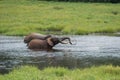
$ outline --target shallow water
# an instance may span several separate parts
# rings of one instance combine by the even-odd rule
[[[107,65],[107,64],[118,65],[120,66],[120,37],[110,36],[91,36],[87,35],[89,36],[69,36],[72,40],[72,42],[76,45],[64,44],[59,44],[54,47],[54,49],[56,50],[47,52],[48,51],[34,51],[27,49],[27,47],[25,43],[23,41],[23,37],[2,36],[0,36],[0,73],[6,73],[11,70],[16,66],[27,65],[35,65],[41,69],[45,67],[52,66],[60,66],[70,68],[70,69],[75,68],[83,68],[92,66]]]

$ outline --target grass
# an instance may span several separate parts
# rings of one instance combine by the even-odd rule
[[[71,70],[64,68],[59,67],[57,68],[46,68],[43,70],[39,70],[38,68],[31,66],[22,66],[24,67],[14,69],[13,71],[8,74],[2,75],[0,75],[0,80],[120,80],[120,68],[119,66],[115,67],[110,65],[111,66],[106,66],[94,67],[82,69],[77,69]]]
[[[1,0],[0,3],[0,34],[5,35],[25,35],[32,32],[35,32],[47,34],[76,34],[81,35],[81,34],[100,33],[109,33],[120,32],[120,3],[116,4],[106,3],[84,3],[56,2],[49,2],[33,0]]]

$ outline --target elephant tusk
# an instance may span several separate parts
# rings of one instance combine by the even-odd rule
[[[66,42],[60,41],[61,44],[68,44],[68,42]]]
[[[61,40],[62,44],[66,44],[71,43],[69,44],[73,45],[69,37],[64,37],[62,38],[61,38],[60,42]],[[65,43],[67,42],[62,42],[67,39],[69,42]]]

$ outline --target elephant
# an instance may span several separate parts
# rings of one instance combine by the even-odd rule
[[[24,43],[27,43],[27,46],[29,42],[33,39],[39,39],[43,40],[48,38],[52,36],[50,35],[44,35],[37,33],[32,33],[28,35],[24,38]]]
[[[62,38],[54,37],[50,37],[48,38],[43,40],[39,39],[34,39],[29,42],[28,47],[29,49],[38,50],[52,50],[52,49],[55,45],[59,43],[66,44],[68,43],[64,42],[63,41],[67,39],[68,41],[69,39],[69,43],[72,44],[70,38],[68,37],[60,37]]]

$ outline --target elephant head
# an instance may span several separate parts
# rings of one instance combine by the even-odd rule
[[[64,44],[68,44],[65,42],[62,42],[67,39],[71,45],[72,43],[69,37],[64,37],[60,38],[56,37],[49,37],[47,40],[48,44],[52,46],[54,46],[59,43]]]
[[[59,43],[66,44],[68,43],[62,42],[67,39],[68,39],[70,44],[72,44],[70,38],[68,37],[64,37],[60,38],[56,37],[50,37],[44,40],[38,39],[34,39],[29,42],[28,47],[30,49],[39,49],[37,50],[41,49],[39,50],[44,49],[48,50],[51,49],[56,45]]]
[[[37,33],[32,33],[28,35],[24,38],[24,43],[28,43],[33,39],[39,39],[44,40],[52,36],[50,35],[44,35]]]

